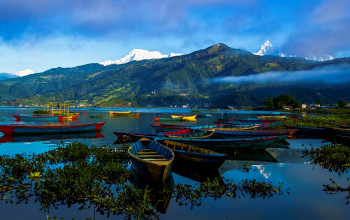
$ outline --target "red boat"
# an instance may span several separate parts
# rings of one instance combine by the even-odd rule
[[[0,132],[10,135],[21,135],[37,134],[41,134],[74,133],[85,132],[96,131],[101,130],[102,126],[106,123],[104,122],[99,122],[97,123],[73,124],[71,125],[53,125],[55,126],[49,125],[0,125]]]
[[[64,116],[56,116],[38,115],[11,115],[18,121],[36,121],[53,122],[62,122]]]

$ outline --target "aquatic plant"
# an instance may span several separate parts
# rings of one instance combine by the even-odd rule
[[[303,154],[305,155],[307,154],[311,154],[311,159],[313,164],[318,165],[319,165],[323,168],[328,170],[331,172],[338,172],[339,175],[348,172],[350,169],[350,148],[347,146],[340,144],[331,144],[329,145],[324,145],[320,148],[316,148],[316,149],[312,147],[309,151],[308,149],[303,150]]]
[[[222,178],[204,182],[198,185],[169,184],[162,188],[157,188],[146,186],[142,188],[131,181],[133,173],[128,168],[130,161],[127,151],[128,145],[116,148],[88,146],[81,143],[76,142],[66,145],[60,145],[42,154],[22,154],[11,157],[4,155],[0,157],[0,199],[7,203],[17,203],[15,204],[34,202],[39,203],[43,211],[50,213],[50,209],[65,206],[79,205],[79,210],[94,208],[94,211],[102,215],[122,215],[127,218],[150,219],[159,218],[159,212],[165,213],[173,192],[178,205],[191,204],[191,208],[200,205],[202,198],[210,197],[217,199],[224,197],[239,198],[246,196],[264,198],[283,194],[282,184],[275,186],[271,183],[258,182],[254,180],[243,180],[237,184],[230,180]]]

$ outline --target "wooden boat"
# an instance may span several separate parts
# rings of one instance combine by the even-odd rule
[[[56,116],[38,115],[31,115],[33,116],[27,115],[11,115],[18,121],[37,121],[54,122],[62,122],[64,116]]]
[[[183,116],[175,115],[171,115],[171,118],[179,118],[184,121],[188,120],[189,121],[196,121],[196,116],[198,115],[188,116]]]
[[[152,118],[156,121],[154,122],[160,122],[175,121],[181,121],[181,118],[166,118],[154,117]]]
[[[214,136],[217,137],[226,138],[224,137],[241,136],[273,136],[288,135],[292,135],[296,133],[297,131],[297,129],[290,129],[288,130],[216,130]]]
[[[78,139],[97,139],[104,138],[104,137],[101,132],[97,131],[96,132],[92,131],[93,132],[75,133],[63,133],[43,134],[39,134],[19,135],[4,135],[4,136],[0,138],[0,143],[15,142],[33,142],[40,141],[57,140]]]
[[[232,148],[253,149],[262,150],[272,146],[277,142],[280,141],[278,136],[271,136],[267,137],[255,137],[243,138],[221,139],[206,138],[202,139],[185,138],[167,137],[157,137],[156,141],[169,140],[170,140],[187,144],[199,147],[210,148]]]
[[[250,126],[240,127],[226,128],[220,127],[214,129],[224,131],[229,131],[244,130],[252,130],[256,129],[260,127],[259,125],[254,125],[256,126]]]
[[[187,133],[191,133],[191,130],[189,129],[184,129],[175,131],[167,132],[149,133],[136,133],[118,132],[113,132],[118,138],[117,142],[114,142],[115,144],[127,142],[134,142],[139,140],[139,139],[147,137],[150,138],[158,136],[164,136],[173,135],[173,136],[186,134]]]
[[[109,111],[109,114],[112,116],[116,116],[131,117],[137,117],[141,114],[140,113],[136,113],[129,111]]]
[[[298,135],[303,135],[316,136],[320,136],[327,135],[326,129],[322,127],[307,127],[291,126],[287,126],[287,129],[297,129],[298,131]]]
[[[72,133],[85,132],[96,131],[101,130],[102,126],[106,123],[104,122],[100,122],[96,123],[75,124],[71,125],[53,125],[55,126],[49,125],[0,125],[0,132],[11,135],[20,135],[39,134],[43,134],[64,133]]]
[[[65,114],[61,115],[63,114],[60,115],[63,116],[63,120],[73,120],[77,119],[80,115],[80,113],[67,113],[69,114]]]
[[[208,130],[202,130],[194,132],[188,133],[177,135],[171,135],[173,134],[168,135],[168,137],[183,138],[200,139],[209,138],[215,133],[215,129],[212,129]]]
[[[151,125],[156,132],[164,132],[180,130],[185,129],[187,128],[192,130],[205,129],[211,129],[216,128],[222,126],[220,125],[209,125],[197,126],[181,125],[163,124],[154,124],[152,125]]]
[[[172,150],[175,154],[174,167],[178,164],[184,163],[188,163],[194,166],[199,166],[203,169],[208,169],[217,170],[222,164],[226,158],[226,154],[217,153],[217,152],[197,147],[169,140],[164,140],[159,142]]]
[[[287,116],[257,116],[258,119],[269,120],[283,120],[287,118]]]
[[[142,138],[130,147],[128,151],[129,156],[131,157],[132,167],[136,172],[150,180],[157,183],[164,182],[171,172],[172,164],[174,160],[174,153],[168,148],[147,138]]]

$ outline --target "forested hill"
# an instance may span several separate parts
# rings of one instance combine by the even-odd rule
[[[51,101],[90,104],[94,106],[111,106],[130,103],[134,106],[164,106],[188,104],[202,106],[205,102],[214,107],[220,107],[228,105],[241,106],[257,106],[262,104],[265,97],[275,96],[284,93],[288,93],[303,103],[311,103],[320,98],[325,103],[335,103],[341,98],[350,101],[350,86],[344,83],[329,84],[324,82],[318,83],[286,81],[280,82],[259,82],[259,78],[255,81],[232,82],[218,79],[224,77],[260,75],[266,72],[276,72],[286,74],[294,74],[294,71],[311,70],[328,66],[332,67],[346,64],[350,64],[350,58],[345,58],[322,62],[309,61],[302,58],[285,58],[274,56],[257,56],[243,50],[234,49],[222,44],[218,44],[186,55],[156,60],[134,61],[126,64],[103,66],[99,64],[89,64],[72,68],[55,68],[44,72],[13,79],[0,81],[0,101],[1,105],[38,104]]]

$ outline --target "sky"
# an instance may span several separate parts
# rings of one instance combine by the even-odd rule
[[[350,0],[344,0],[193,0],[50,0],[0,0],[0,72],[14,73],[26,69],[31,69],[35,72],[40,72],[57,67],[72,67],[89,63],[94,63],[122,58],[134,49],[144,49],[152,51],[159,51],[163,54],[168,54],[172,52],[186,54],[197,50],[206,48],[217,43],[223,43],[231,47],[256,52],[267,39],[276,47],[286,53],[298,56],[306,56],[313,54],[317,56],[330,55],[336,58],[350,56]]]

